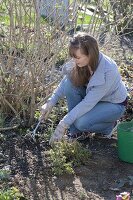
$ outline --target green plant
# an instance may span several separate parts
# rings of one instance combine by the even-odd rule
[[[89,24],[91,19],[91,16],[84,13],[79,12],[79,13],[77,21],[77,25],[84,24]]]
[[[0,142],[4,142],[6,140],[6,136],[4,134],[0,133]],[[0,171],[1,173],[1,169]]]
[[[1,170],[0,171],[0,180],[5,180],[9,179],[10,175],[10,170],[3,169]]]
[[[63,65],[68,55],[68,51],[67,46],[63,46],[65,47],[57,54],[57,59],[56,66],[58,66]]]
[[[85,192],[86,191],[79,191],[79,199],[81,200],[85,200],[87,196]]]
[[[36,118],[34,119],[39,119],[40,115],[40,111],[38,110],[36,110],[35,113],[34,117]]]
[[[74,166],[79,166],[87,163],[89,158],[91,154],[90,153],[87,149],[83,148],[81,144],[75,141],[76,142],[69,143],[66,141],[61,142],[55,143],[53,147],[50,151],[51,160],[53,164],[53,168],[52,169],[55,175],[60,175],[64,173],[74,174]]]
[[[0,191],[0,200],[23,200],[21,199],[26,200],[23,195],[21,192],[20,194],[20,192],[16,187],[12,187],[12,188],[5,190]]]

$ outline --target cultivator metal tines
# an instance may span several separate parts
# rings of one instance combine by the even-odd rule
[[[40,125],[42,121],[41,119],[40,119],[37,124],[33,131],[29,131],[28,134],[26,134],[25,138],[30,139],[32,138],[34,142],[37,142],[37,137],[38,133],[37,135],[37,130]],[[48,112],[45,116],[44,120],[46,120],[48,117],[49,113]]]
[[[31,133],[32,138],[36,143],[36,136],[37,134],[36,133],[39,126],[41,122],[42,121],[39,121],[36,126],[35,128]]]
[[[37,135],[37,130],[41,122],[42,121],[39,121],[33,131],[29,131],[28,129],[27,133],[24,138],[27,140],[33,142],[30,140],[34,140],[32,141],[37,142],[37,137],[38,133]]]

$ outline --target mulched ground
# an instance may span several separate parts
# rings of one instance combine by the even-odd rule
[[[1,168],[7,166],[11,171],[11,176],[6,184],[19,188],[21,192],[25,195],[26,199],[32,200],[55,199],[76,199],[74,200],[83,199],[100,199],[111,200],[115,199],[116,194],[124,191],[133,192],[133,165],[125,162],[120,161],[118,157],[117,146],[117,141],[116,136],[110,140],[99,136],[99,137],[94,136],[94,137],[87,139],[83,142],[83,146],[93,153],[87,165],[75,168],[75,175],[64,175],[57,177],[52,174],[52,170],[51,165],[47,156],[47,152],[49,148],[46,143],[43,139],[37,144],[28,141],[24,139],[24,137],[20,136],[13,132],[7,135],[5,142],[2,143],[1,147],[3,158],[1,158]],[[1,184],[1,190],[4,185],[5,184]]]

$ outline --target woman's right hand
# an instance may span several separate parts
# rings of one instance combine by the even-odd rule
[[[53,106],[49,103],[45,103],[41,108],[41,113],[39,121],[40,120],[41,121],[46,120],[48,116],[51,111]]]

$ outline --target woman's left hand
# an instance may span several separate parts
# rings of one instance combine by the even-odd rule
[[[54,133],[52,135],[49,142],[50,145],[54,143],[55,142],[61,141],[66,131],[67,127],[67,125],[61,120],[59,124],[57,126]]]

